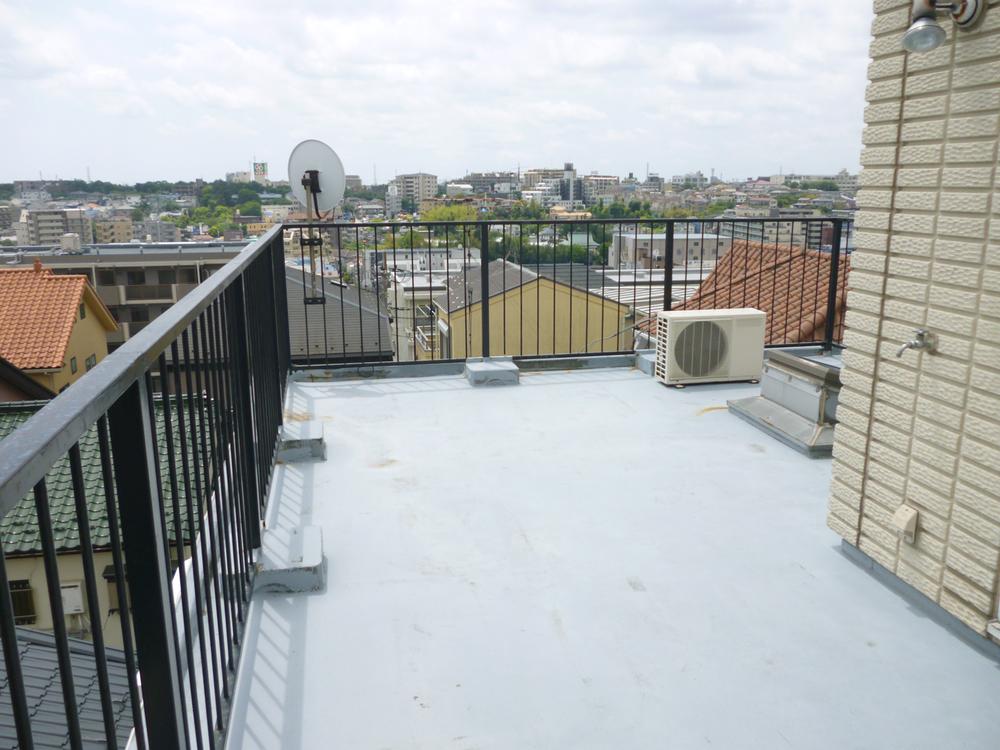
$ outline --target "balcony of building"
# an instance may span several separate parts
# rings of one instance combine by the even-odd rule
[[[600,246],[566,257],[583,262],[586,275],[540,274],[560,257],[521,249],[535,227],[526,221],[515,234],[486,223],[423,227],[434,243],[462,234],[482,252],[480,265],[459,270],[462,309],[478,304],[469,356],[507,357],[520,382],[506,387],[475,387],[464,374],[467,363],[432,345],[427,361],[397,362],[388,291],[349,263],[346,225],[327,224],[324,245],[284,245],[282,226],[269,231],[0,442],[0,511],[5,525],[0,570],[0,620],[6,676],[0,695],[0,726],[13,746],[128,744],[137,748],[490,747],[992,747],[1000,733],[1000,715],[993,711],[1000,675],[989,651],[900,589],[888,589],[871,560],[846,553],[825,524],[831,464],[802,455],[729,412],[727,403],[761,391],[753,382],[669,389],[645,372],[633,342],[656,337],[655,316],[622,303],[625,268],[608,268]],[[826,219],[831,241],[819,249],[738,239],[704,279],[675,286],[669,246],[665,274],[644,277],[667,309],[757,308],[767,313],[766,346],[837,363],[849,264],[844,221]],[[42,682],[16,621],[9,573],[18,554],[38,556],[34,606],[49,610],[48,671]],[[418,341],[433,341],[457,312],[450,293],[419,309]],[[77,600],[62,593],[68,555],[78,557]],[[606,303],[624,308],[613,333],[591,314]],[[373,248],[409,227],[368,224]],[[87,622],[82,646],[66,628],[71,615]],[[121,616],[103,618],[113,589]],[[593,235],[590,226],[570,226],[564,236]],[[542,352],[543,326],[557,344]],[[307,267],[337,269],[313,279]]]

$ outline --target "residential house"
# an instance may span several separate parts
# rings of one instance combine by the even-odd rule
[[[22,370],[38,383],[50,391],[59,392],[81,377],[107,355],[107,334],[117,329],[116,321],[84,275],[57,275],[36,259],[32,268],[0,268],[0,356]]]
[[[576,286],[541,275],[528,266],[497,259],[489,264],[488,275],[489,334],[490,340],[489,355],[553,354],[571,352],[629,350],[632,344],[630,337],[620,333],[629,329],[630,310],[628,306],[603,297],[584,286]],[[434,299],[439,337],[436,357],[459,358],[483,355],[482,324],[483,312],[481,275],[454,274],[450,279],[447,292]]]
[[[338,279],[316,276],[314,289],[313,277],[299,268],[286,267],[286,284],[291,352],[293,359],[299,362],[307,362],[312,357],[321,357],[327,362],[340,360],[389,361],[393,359],[392,339],[389,326],[389,308],[384,300],[372,293],[344,283]]]
[[[187,244],[183,246],[165,244],[131,245],[124,247],[100,248],[78,255],[45,256],[45,264],[57,274],[84,274],[101,300],[108,307],[118,324],[117,328],[107,332],[107,351],[113,351],[138,332],[236,255],[244,244],[228,245],[214,244],[200,246]],[[34,259],[30,256],[23,256],[22,262],[29,265]]]
[[[104,488],[98,432],[93,426],[79,442],[83,488],[87,498],[89,523],[95,570],[100,579],[97,589],[99,612],[90,612],[83,587],[84,572],[70,463],[65,457],[56,462],[46,475],[45,480],[67,630],[74,637],[90,639],[95,619],[99,619],[105,641],[112,646],[122,646],[123,640],[118,610],[120,606],[111,550],[112,540]],[[7,574],[16,624],[47,632],[52,632],[53,619],[48,600],[42,545],[34,498],[30,496],[20,501],[0,522],[0,537],[6,558]],[[0,442],[45,405],[44,400],[0,404]],[[166,436],[162,402],[157,399],[157,432],[161,455],[161,481],[165,492],[171,497],[172,488],[166,453]],[[175,417],[173,422],[174,444],[180,452],[181,440]],[[173,533],[173,507],[166,511],[169,535]]]
[[[71,734],[64,712],[65,708],[60,684],[61,676],[56,640],[52,635],[20,626],[16,631],[16,645],[26,689],[26,705],[29,715],[36,718],[39,724],[33,747],[43,750],[72,746]],[[93,644],[79,639],[68,639],[69,662],[78,719],[84,747],[107,747],[99,681],[95,677],[96,658]],[[104,649],[111,700],[115,709],[111,715],[117,747],[127,747],[134,722],[133,708],[128,679],[128,661],[122,649],[111,647]],[[7,747],[18,747],[13,707],[6,696],[0,702],[0,734]],[[0,681],[6,688],[9,683],[5,662],[0,659]]]
[[[830,286],[832,256],[805,248],[737,241],[693,294],[683,302],[672,305],[673,310],[707,310],[750,307],[762,310],[767,314],[765,345],[784,345],[820,342],[824,340],[827,321],[827,307]],[[847,282],[851,259],[844,253],[838,265],[835,314],[833,340],[839,343],[843,337]],[[653,345],[657,330],[655,314],[637,323],[637,348],[646,348]]]
[[[54,397],[55,393],[46,388],[13,364],[0,357],[0,403],[41,399],[48,399]]]

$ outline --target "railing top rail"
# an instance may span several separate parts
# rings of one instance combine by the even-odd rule
[[[553,219],[495,219],[481,220],[477,219],[444,221],[423,221],[419,220],[366,222],[359,223],[339,221],[286,221],[281,226],[285,229],[314,228],[334,228],[355,230],[365,228],[394,228],[415,226],[426,227],[483,226],[498,226],[522,225],[533,226],[562,226],[592,224],[617,225],[639,224],[646,225],[685,224],[698,223],[753,224],[784,222],[783,223],[819,224],[846,223],[853,220],[841,217],[816,216],[814,217],[721,217],[705,218],[697,217],[663,218]]]
[[[227,288],[234,282],[280,233],[282,227],[276,226],[246,247],[241,252],[102,361],[84,377],[37,412],[14,433],[0,442],[0,520],[4,517],[111,406],[125,390],[155,364],[160,354]]]

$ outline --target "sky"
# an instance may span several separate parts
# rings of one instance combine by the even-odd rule
[[[87,177],[118,182],[221,178],[225,172],[248,169],[252,159],[268,162],[272,180],[286,178],[288,153],[303,138],[323,139],[338,152],[348,173],[383,182],[400,172],[426,171],[448,179],[474,171],[560,166],[570,160],[581,173],[664,175],[700,170],[730,179],[784,172],[823,173],[858,169],[872,8],[870,0],[540,0],[442,1],[370,0],[357,3],[303,0],[129,0],[0,2],[0,180]]]

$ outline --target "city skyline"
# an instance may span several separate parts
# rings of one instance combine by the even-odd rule
[[[604,4],[555,2],[541,8],[509,1],[441,11],[426,3],[385,2],[331,13],[317,3],[299,3],[279,15],[270,4],[198,3],[182,0],[167,8],[124,0],[86,9],[59,2],[22,9],[0,1],[0,75],[7,83],[0,97],[0,134],[19,147],[0,164],[0,181],[86,177],[117,182],[221,176],[255,159],[268,162],[272,179],[283,179],[288,151],[303,137],[323,138],[340,153],[348,172],[384,183],[396,173],[427,171],[448,179],[476,171],[553,166],[572,160],[580,171],[643,176],[647,165],[662,176],[699,169],[732,179],[779,172],[830,173],[858,169],[870,7],[864,2],[848,8],[810,1],[774,9],[747,2],[703,1],[695,12],[634,1],[611,17]]]

